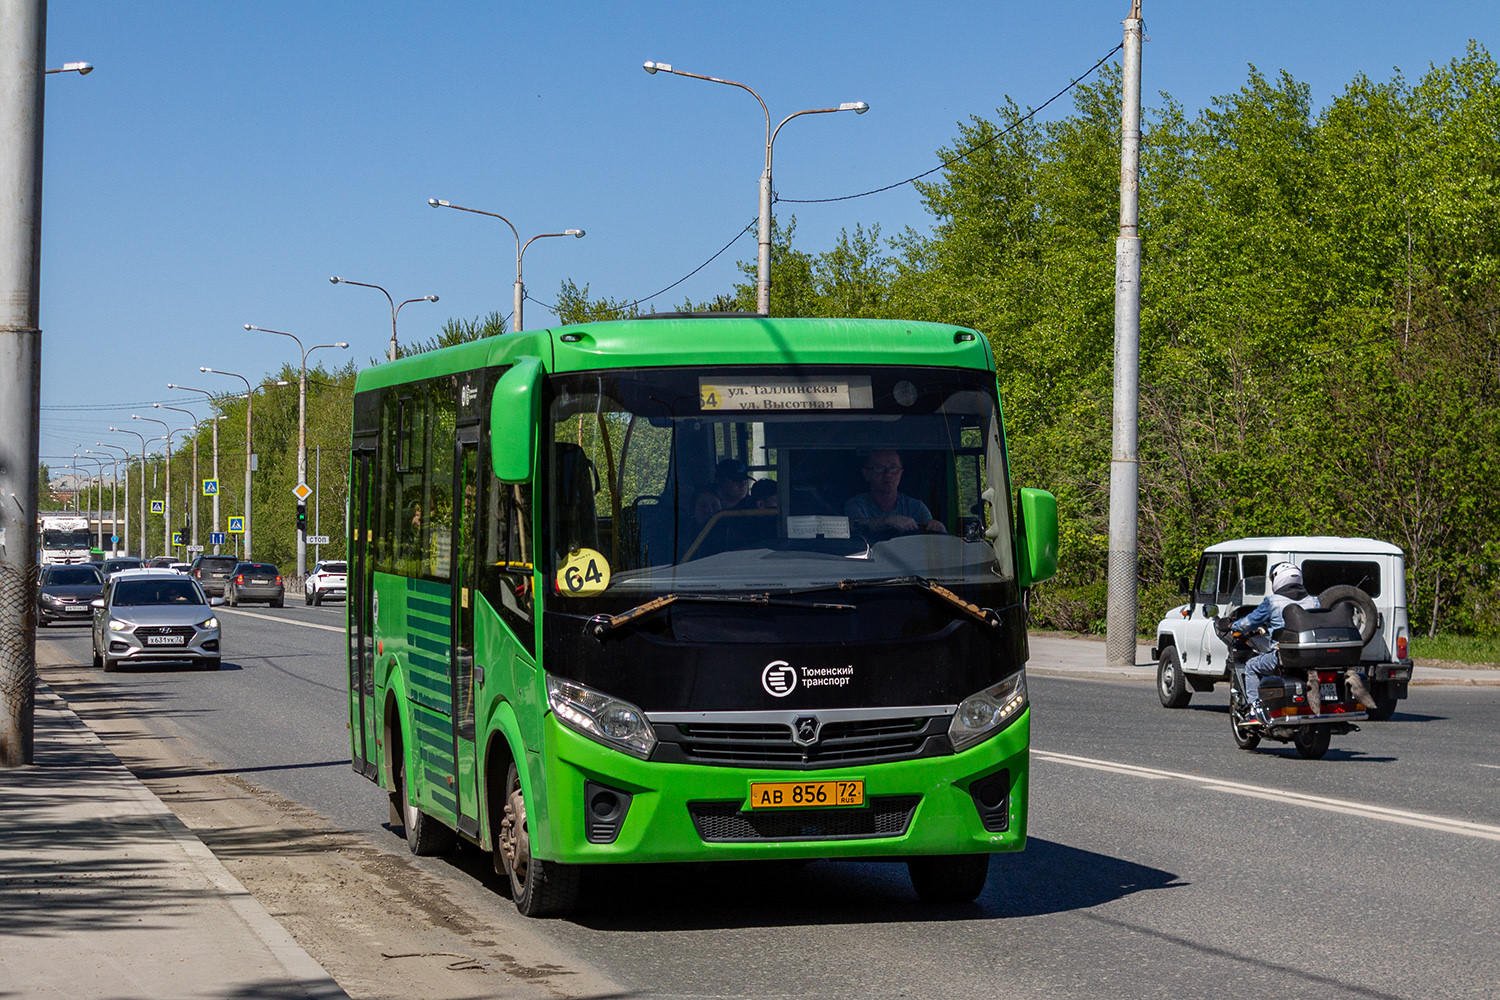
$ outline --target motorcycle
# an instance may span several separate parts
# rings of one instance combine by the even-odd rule
[[[1231,684],[1229,711],[1234,740],[1241,749],[1254,750],[1264,738],[1293,744],[1301,758],[1320,759],[1327,753],[1332,737],[1360,730],[1356,723],[1369,717],[1350,689],[1349,672],[1359,665],[1363,641],[1348,604],[1329,609],[1308,610],[1294,604],[1284,608],[1285,626],[1268,637],[1263,628],[1245,633],[1235,631],[1226,619],[1217,620],[1216,630],[1229,648]],[[1265,727],[1251,715],[1245,691],[1245,663],[1252,657],[1275,646],[1277,657],[1276,673],[1262,678],[1258,694],[1271,724]]]

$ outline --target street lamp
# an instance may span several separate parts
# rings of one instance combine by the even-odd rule
[[[108,553],[111,558],[116,554],[114,550],[115,540],[118,535],[119,458],[111,453],[97,452],[89,448],[85,448],[85,454],[100,456],[111,465],[111,539]],[[102,524],[102,483],[100,493],[100,524],[99,528],[100,548],[104,549],[104,538]],[[128,486],[126,501],[128,507]],[[101,441],[95,445],[103,446]]]
[[[96,441],[95,446],[110,449],[112,454],[114,450],[119,450],[122,454],[125,467],[124,482],[124,504],[126,515],[124,522],[123,549],[119,551],[112,551],[113,555],[118,555],[122,552],[126,553],[130,552],[129,504],[128,462],[130,455],[129,450],[123,446]],[[119,469],[122,458],[115,458],[116,478],[120,477]],[[144,488],[144,477],[139,487]],[[114,534],[119,535],[117,529]],[[112,525],[116,524],[112,519]]]
[[[212,534],[217,535],[220,531],[219,468],[218,421],[225,419],[224,415],[215,413],[211,423],[212,430],[213,476],[216,487],[212,500],[213,517],[212,524]],[[210,405],[216,408],[217,397],[207,390],[188,387],[173,383],[168,383],[166,388],[203,394],[209,399]],[[215,544],[214,553],[219,555],[219,545]]]
[[[132,414],[131,419],[158,423],[166,429],[165,434],[167,443],[166,468],[164,499],[164,549],[167,554],[175,555],[172,541],[171,522],[172,507],[171,490],[171,464],[173,447],[172,440],[172,430],[166,422],[156,419]]]
[[[45,70],[43,75],[48,75],[66,72],[76,72],[81,76],[89,74],[94,70],[94,66],[87,62],[69,62],[58,68]]]
[[[298,456],[297,475],[299,491],[306,489],[306,364],[308,355],[317,349],[330,348],[348,349],[349,344],[343,341],[304,348],[300,339],[296,335],[282,331],[264,328],[251,324],[244,324],[244,330],[265,332],[289,337],[296,342],[301,353],[298,414]],[[297,576],[302,579],[306,574],[305,498],[299,492],[298,501],[300,515],[297,533]]]
[[[191,507],[191,539],[189,552],[198,550],[198,503],[196,491],[199,487],[198,464],[198,453],[201,440],[201,423],[190,410],[153,403],[154,408],[170,410],[187,415],[194,427],[193,460],[193,477],[187,495],[192,498]]]
[[[389,350],[389,360],[394,361],[397,356],[397,315],[404,305],[420,301],[437,302],[440,298],[436,295],[428,295],[417,298],[405,300],[399,304],[395,303],[393,298],[387,290],[381,286],[373,284],[354,281],[337,276],[330,276],[329,281],[334,284],[345,284],[373,288],[382,292],[391,304],[391,314],[392,332]]]
[[[144,560],[145,556],[146,536],[146,492],[145,483],[146,439],[144,435],[132,430],[109,426],[110,432],[130,434],[141,440],[141,459],[139,491],[140,495],[139,506],[140,517],[139,526],[139,543],[138,556]]]
[[[517,246],[516,261],[516,276],[513,288],[513,319],[512,328],[515,333],[523,331],[523,303],[525,296],[522,274],[522,259],[525,251],[535,240],[543,238],[569,236],[581,238],[587,234],[581,229],[568,229],[561,232],[536,234],[522,244],[518,231],[513,224],[503,216],[492,212],[456,205],[444,200],[429,198],[427,203],[432,207],[443,207],[487,216],[499,219],[509,227],[515,237]]]
[[[98,535],[101,551],[103,547],[102,530],[102,496],[103,460],[97,457],[87,457],[76,452],[72,455],[76,462],[81,460],[94,462],[97,472],[94,488],[97,495],[98,519]],[[84,515],[88,516],[90,512],[86,510]],[[85,447],[84,452],[89,451]]]
[[[253,407],[253,387],[248,378],[240,374],[204,366],[200,366],[199,371],[203,373],[214,373],[240,379],[246,386],[245,398],[247,403],[246,412],[244,489],[243,511],[244,561],[252,561],[251,548],[252,537],[251,524],[251,471]],[[278,381],[278,385],[287,384]]]
[[[642,68],[651,75],[661,72],[735,87],[750,93],[759,102],[765,116],[766,130],[764,168],[760,180],[759,202],[757,284],[757,313],[769,316],[770,304],[771,231],[772,207],[772,155],[774,141],[782,126],[794,118],[804,115],[853,111],[859,116],[869,110],[869,105],[862,101],[842,103],[838,106],[797,111],[783,119],[773,130],[769,111],[764,101],[755,90],[739,82],[674,69],[670,64],[647,61]]]

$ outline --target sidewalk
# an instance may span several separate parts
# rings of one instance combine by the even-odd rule
[[[1029,637],[1031,659],[1027,665],[1027,672],[1039,676],[1059,676],[1155,682],[1156,668],[1149,645],[1137,645],[1134,667],[1118,667],[1106,662],[1103,638],[1061,636],[1056,634],[1040,634]],[[1500,670],[1480,667],[1436,667],[1417,660],[1410,686],[1448,685],[1465,686],[1500,686]]]
[[[35,710],[35,764],[0,772],[0,991],[6,997],[128,1000],[170,998],[341,998],[347,995],[154,794],[138,781],[48,688],[39,682]]]

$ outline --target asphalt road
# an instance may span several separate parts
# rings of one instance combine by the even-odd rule
[[[1500,988],[1500,730],[1500,687],[1419,687],[1394,720],[1339,738],[1324,761],[1305,761],[1279,745],[1246,754],[1231,743],[1223,692],[1197,696],[1186,711],[1162,710],[1150,684],[1034,677],[1030,683],[1034,724],[1030,841],[1025,853],[995,858],[986,892],[973,906],[937,908],[917,904],[899,863],[646,867],[604,872],[591,883],[593,907],[575,919],[541,923],[542,933],[641,997],[1184,997],[1261,996],[1494,998]],[[155,667],[112,675],[106,681],[154,705],[150,726],[210,760],[302,803],[385,850],[405,850],[386,826],[385,796],[348,767],[341,607],[227,610],[224,669],[214,674]],[[42,634],[78,663],[88,662],[88,631],[55,629]],[[421,858],[424,871],[472,883],[461,863]]]

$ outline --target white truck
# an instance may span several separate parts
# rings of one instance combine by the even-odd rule
[[[1398,701],[1405,698],[1413,669],[1405,592],[1404,556],[1400,547],[1373,539],[1326,536],[1276,536],[1245,538],[1217,543],[1204,549],[1193,584],[1182,578],[1181,590],[1189,602],[1169,610],[1157,627],[1157,643],[1152,652],[1158,668],[1158,698],[1166,708],[1185,708],[1194,692],[1210,692],[1216,683],[1228,681],[1228,651],[1214,630],[1215,617],[1236,618],[1248,613],[1267,595],[1267,570],[1278,562],[1291,561],[1302,570],[1305,586],[1326,607],[1350,603],[1363,641],[1359,668],[1378,706],[1368,716],[1376,721],[1391,718]]]
[[[89,519],[80,515],[44,515],[39,518],[39,530],[40,536],[38,548],[39,563],[43,565],[85,563],[91,561],[91,549],[93,542]]]

